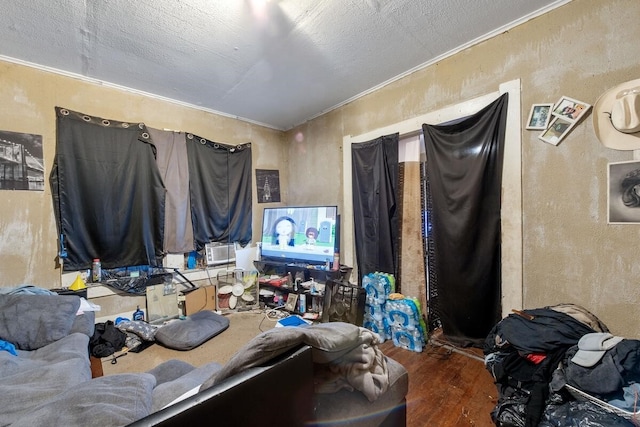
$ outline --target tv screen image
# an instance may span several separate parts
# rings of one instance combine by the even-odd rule
[[[339,226],[337,206],[303,206],[299,207],[289,207],[265,208],[263,214],[261,246],[261,255],[263,259],[276,261],[315,264],[324,264],[328,261],[332,263],[334,253],[339,251],[338,243],[336,238]]]

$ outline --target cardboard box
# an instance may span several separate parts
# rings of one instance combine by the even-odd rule
[[[190,315],[203,310],[216,310],[216,287],[212,285],[207,285],[203,286],[200,286],[193,290],[183,291],[184,299],[184,311],[186,316]]]

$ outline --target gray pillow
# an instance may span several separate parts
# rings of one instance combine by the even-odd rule
[[[95,331],[95,311],[87,311],[82,314],[76,316],[71,329],[70,334],[75,332],[82,333],[90,337],[92,337]]]
[[[327,323],[315,324],[308,328],[302,331],[304,336],[303,342],[313,347],[312,355],[314,363],[330,363],[340,358],[362,343],[360,334],[361,328],[355,325],[344,322],[331,322]]]
[[[80,297],[71,295],[28,294],[11,294],[7,295],[0,295],[0,338],[14,344],[19,350],[35,350],[69,335],[75,320],[80,304]]]
[[[167,347],[178,350],[190,350],[210,339],[227,329],[229,325],[229,320],[225,317],[214,312],[205,310],[193,314],[182,320],[176,320],[162,326],[155,333],[155,341]]]

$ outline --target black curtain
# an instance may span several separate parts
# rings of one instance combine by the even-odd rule
[[[443,125],[423,125],[426,154],[427,201],[429,226],[428,240],[429,297],[430,317],[430,326],[437,322],[441,324],[445,338],[459,346],[481,346],[486,336],[501,317],[501,254],[500,241],[501,235],[500,218],[502,169],[508,94],[505,94],[479,112],[456,123]]]
[[[398,176],[399,172],[398,155],[399,134],[393,134],[351,146],[352,160],[353,196],[356,260],[358,272],[358,283],[362,283],[362,277],[371,272],[381,272],[393,274],[398,279],[399,210],[398,199]]]
[[[137,123],[126,123],[98,118],[56,107],[57,123],[57,138],[56,153],[50,178],[61,243],[61,255],[64,271],[74,271],[91,268],[92,258],[100,258],[103,269],[140,265],[162,266],[165,189],[155,159],[155,150],[145,126]]]
[[[187,134],[187,146],[192,218],[196,250],[201,250],[208,242],[237,242],[243,246],[252,240],[252,208],[251,143],[234,146],[213,142],[194,135]]]

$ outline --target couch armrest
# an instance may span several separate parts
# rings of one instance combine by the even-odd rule
[[[270,361],[262,366],[251,368],[230,377],[195,395],[135,422],[128,427],[155,426],[176,426],[208,424],[213,425],[236,426],[267,425],[304,426],[306,422],[312,419],[312,405],[314,389],[313,382],[313,365],[311,347],[304,345]],[[278,408],[286,408],[286,410],[275,410]]]
[[[72,325],[70,333],[76,333],[74,332],[82,333],[90,337],[92,337],[95,331],[95,312],[91,311],[85,311],[84,313],[76,316],[74,321]]]

